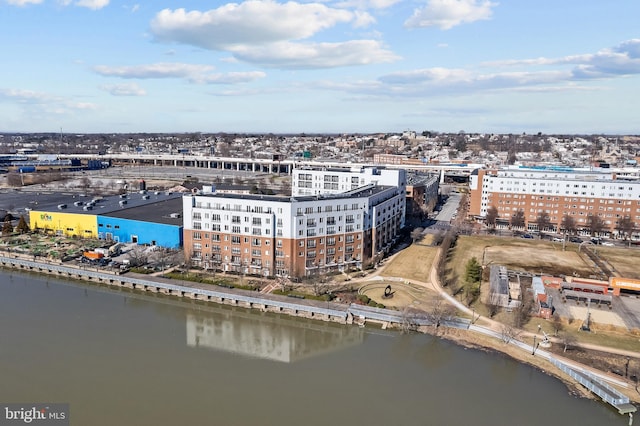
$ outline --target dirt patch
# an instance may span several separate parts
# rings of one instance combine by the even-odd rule
[[[548,274],[556,276],[565,275],[572,275],[585,277],[592,274],[593,270],[576,251],[564,251],[557,249],[553,246],[549,247],[545,245],[541,246],[535,245],[510,244],[506,245],[486,247],[484,251],[484,261],[486,265],[490,263],[502,265],[510,269],[520,270],[540,274]]]

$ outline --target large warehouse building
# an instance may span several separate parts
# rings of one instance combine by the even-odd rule
[[[132,193],[116,196],[90,198],[76,195],[59,196],[55,204],[40,204],[29,212],[30,228],[58,235],[85,238],[95,238],[118,242],[156,245],[169,248],[178,248],[182,246],[182,194],[171,194],[162,192],[148,193],[144,191],[140,193]]]
[[[547,212],[550,223],[548,230],[559,232],[563,230],[563,219],[566,215],[571,218],[579,231],[588,232],[590,223],[594,221],[593,217],[599,218],[603,226],[601,233],[617,234],[619,221],[624,218],[637,226],[640,222],[640,181],[619,178],[614,172],[604,169],[577,169],[550,167],[527,168],[514,166],[493,170],[479,169],[473,172],[470,178],[470,193],[469,216],[483,221],[490,207],[496,207],[498,214],[498,223],[508,224],[512,216],[520,209],[524,213],[525,229],[532,231],[538,230],[537,221],[540,213]]]

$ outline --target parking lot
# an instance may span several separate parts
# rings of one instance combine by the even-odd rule
[[[593,302],[587,303],[583,300],[579,300],[572,298],[566,298],[556,289],[547,288],[548,293],[552,298],[554,307],[559,316],[563,318],[568,319],[571,324],[577,328],[581,327],[589,314],[590,321],[599,325],[610,325],[627,328],[629,330],[636,329],[640,329],[640,296],[631,295],[613,296],[611,304]],[[585,293],[585,297],[588,297],[588,293]]]

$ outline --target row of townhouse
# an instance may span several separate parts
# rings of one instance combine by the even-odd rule
[[[219,194],[206,187],[201,193],[184,196],[183,200],[185,257],[203,268],[256,275],[301,277],[354,268],[361,269],[369,263],[379,260],[397,239],[405,221],[405,198],[406,184],[404,171],[396,171],[396,184],[392,186],[370,184],[338,194],[324,194],[309,196],[270,196],[247,194]]]
[[[524,212],[526,230],[538,230],[536,222],[541,213],[546,212],[549,216],[552,230],[557,232],[562,231],[562,222],[565,215],[573,218],[578,229],[587,232],[591,216],[598,216],[605,225],[604,233],[615,233],[618,221],[623,218],[628,218],[637,226],[640,222],[640,181],[621,179],[614,172],[603,169],[573,169],[552,167],[540,168],[506,167],[494,170],[480,169],[473,172],[470,178],[469,216],[482,221],[486,216],[489,208],[496,207],[498,214],[498,223],[508,223],[511,217],[520,209]]]

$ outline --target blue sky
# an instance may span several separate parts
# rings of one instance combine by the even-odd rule
[[[353,132],[369,133],[430,130],[505,133],[640,133],[640,0],[559,0],[323,0],[314,2],[253,0],[241,2],[156,0],[140,3],[111,0],[0,0],[0,36],[3,59],[0,66],[0,131],[91,133],[116,132],[272,132],[276,133]]]

